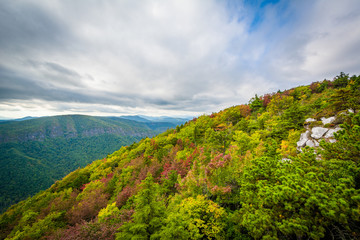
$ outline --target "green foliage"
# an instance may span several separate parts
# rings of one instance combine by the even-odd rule
[[[133,220],[122,225],[119,230],[120,231],[117,236],[117,239],[152,239],[159,238],[158,234],[162,226],[162,222],[165,214],[165,206],[159,195],[160,194],[159,185],[154,183],[154,179],[150,173],[140,186],[142,188],[139,193],[135,197],[135,212],[133,215]]]
[[[116,150],[122,145],[126,145],[138,140],[147,135],[152,136],[156,133],[145,126],[139,123],[126,120],[113,120],[108,118],[104,118],[75,115],[68,116],[48,117],[16,122],[1,123],[0,128],[0,163],[2,167],[0,171],[0,212],[15,203],[51,186],[54,182],[80,167],[84,167],[96,159],[105,157],[110,153]]]
[[[336,76],[333,82],[334,87],[337,88],[345,88],[347,86],[349,78],[349,75],[344,73],[345,72],[341,72],[340,75]]]
[[[28,239],[40,239],[43,235],[45,233],[49,231],[63,226],[62,218],[64,217],[64,213],[62,212],[57,212],[59,213],[53,212],[55,213],[51,213],[44,218],[31,225],[26,225],[23,229],[22,231],[18,231],[12,236],[5,239],[9,240]]]
[[[145,138],[83,168],[78,169],[56,183],[49,189],[13,206],[0,216],[1,239],[32,239],[36,238],[59,239],[261,239],[360,239],[360,144],[360,123],[359,102],[360,76],[349,77],[343,74],[332,82],[327,80],[276,93],[253,98],[248,105],[234,106],[209,116],[203,115],[174,130],[169,130],[153,138]],[[342,129],[335,134],[336,143],[320,142],[320,148],[297,148],[297,142],[304,131],[304,120],[310,117],[319,120],[305,126],[311,128],[321,123],[320,118],[335,115],[338,119],[325,127],[335,128],[339,122]],[[36,164],[36,157],[26,159],[23,164]],[[342,110],[353,109],[354,114]],[[8,150],[15,152],[16,148]]]
[[[256,159],[253,164],[244,170],[244,177],[241,188],[241,193],[242,209],[239,210],[238,217],[240,221],[240,226],[245,227],[254,238],[266,237],[273,238],[279,238],[282,236],[289,238],[301,238],[308,237],[314,239],[319,239],[324,237],[328,227],[335,227],[336,223],[343,224],[348,224],[349,220],[353,219],[353,215],[354,211],[358,211],[357,206],[359,202],[353,199],[357,190],[343,184],[347,182],[345,179],[335,182],[329,182],[326,176],[326,171],[315,158],[315,155],[309,152],[306,152],[297,158],[293,159],[291,163],[286,162],[282,162],[277,159],[265,158]],[[341,229],[345,232],[350,229]],[[343,189],[340,190],[341,185]]]
[[[336,142],[332,144],[324,142],[320,143],[323,150],[322,149],[321,154],[326,161],[326,165],[329,170],[329,177],[332,181],[336,181],[343,178],[345,176],[353,178],[351,182],[352,182],[356,189],[360,189],[360,113],[356,114],[357,115],[350,114],[346,122],[341,126],[342,130],[335,134]]]
[[[205,199],[203,195],[199,195],[195,198],[186,198],[170,212],[165,222],[166,223],[161,234],[161,239],[224,239],[224,230],[225,226],[224,221],[226,218],[225,210],[212,201]]]
[[[106,208],[101,209],[98,215],[98,222],[101,223],[113,223],[120,222],[120,220],[118,219],[121,214],[120,210],[116,207],[116,202],[115,202],[111,204],[108,204]]]
[[[256,97],[254,97],[250,100],[249,105],[252,111],[255,112],[256,112],[262,109],[263,105],[263,103],[260,98],[256,95],[254,96]]]

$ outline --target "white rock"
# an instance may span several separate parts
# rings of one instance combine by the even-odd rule
[[[331,143],[335,143],[337,141],[334,139],[329,139],[330,144]]]
[[[308,140],[306,143],[306,146],[313,147],[315,147],[315,145],[313,141],[312,140]]]
[[[308,138],[310,132],[309,131],[305,131],[307,132],[301,134],[300,139],[297,143],[297,147],[304,147],[306,143],[309,139]]]
[[[314,142],[314,146],[317,147],[319,147],[319,142],[315,140],[312,142]]]
[[[281,160],[282,162],[286,162],[290,163],[293,161],[291,159],[287,158],[282,158]]]
[[[324,138],[333,138],[334,137],[334,133],[342,129],[339,127],[338,127],[334,129],[329,129],[329,131],[325,134]]]
[[[332,117],[327,118],[323,117],[321,118],[323,125],[331,123],[335,120],[335,117],[334,116]]]
[[[354,112],[352,109],[348,109],[349,114],[350,113],[354,113]]]
[[[314,127],[312,130],[312,132],[311,137],[316,139],[320,139],[328,130],[327,128],[319,127]]]
[[[337,126],[335,129],[336,132],[340,130],[342,130],[342,128]]]
[[[305,121],[305,123],[312,122],[316,121],[316,119],[312,118],[307,118]]]

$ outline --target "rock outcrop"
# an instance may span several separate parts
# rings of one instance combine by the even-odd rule
[[[324,125],[331,124],[335,121],[336,117],[334,115],[333,117],[325,118],[321,118],[321,126],[310,127],[311,122],[315,122],[318,120],[311,118],[309,118],[305,120],[305,126],[306,132],[302,133],[298,142],[297,143],[297,148],[300,152],[302,148],[306,146],[313,147],[318,147],[321,140],[324,140],[328,142],[333,142],[337,141],[334,138],[334,133],[340,130],[341,128],[337,126],[333,128],[324,127],[326,126]]]

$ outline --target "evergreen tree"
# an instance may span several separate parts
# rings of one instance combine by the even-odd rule
[[[159,197],[160,190],[159,189],[159,185],[155,183],[153,178],[151,174],[148,174],[147,178],[144,180],[140,186],[142,189],[135,197],[135,212],[133,215],[133,220],[122,225],[119,229],[120,231],[117,235],[117,239],[155,239],[159,238],[158,231],[161,229],[165,211],[165,206],[163,201]]]

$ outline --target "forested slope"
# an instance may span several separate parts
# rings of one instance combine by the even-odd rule
[[[342,73],[332,81],[326,80],[284,91],[255,97],[247,104],[230,107],[218,113],[201,116],[176,129],[169,130],[153,138],[144,138],[140,142],[124,147],[105,158],[73,172],[44,191],[29,199],[11,207],[0,218],[1,238],[15,239],[209,239],[360,239],[360,170],[359,166],[360,146],[360,76],[349,77]],[[320,146],[315,149],[308,146],[296,149],[301,133],[305,133],[304,123],[307,118],[313,118],[310,128],[321,124],[321,117],[336,117],[325,126],[330,129],[340,126],[342,130],[334,134],[335,142],[320,141]]]
[[[0,123],[0,211],[4,210],[13,204],[49,187],[57,180],[79,167],[83,167],[97,159],[105,157],[122,146],[131,144],[147,136],[152,136],[158,133],[142,123],[116,118],[96,117],[80,115],[66,115],[64,116],[46,117],[20,121],[9,121]]]

